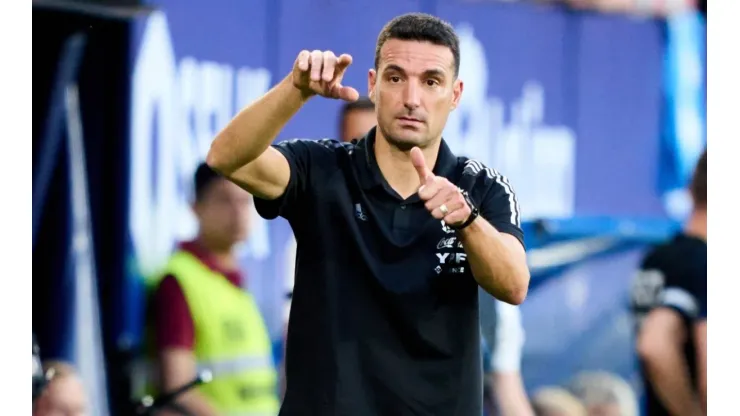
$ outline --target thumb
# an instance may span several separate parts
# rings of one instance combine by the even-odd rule
[[[420,181],[424,185],[428,180],[434,176],[432,172],[428,169],[422,151],[417,147],[415,147],[410,150],[410,155],[412,163],[416,170],[419,175]]]
[[[349,102],[353,102],[359,100],[359,92],[355,88],[349,87],[338,83],[331,86],[328,96],[332,98],[339,99]]]
[[[359,92],[355,88],[344,86],[340,86],[338,93],[338,98],[348,102],[353,102],[359,100]]]

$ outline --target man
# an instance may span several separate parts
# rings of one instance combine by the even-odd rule
[[[287,340],[286,367],[287,387],[280,415],[481,415],[482,399],[477,295],[478,285],[502,301],[519,305],[526,296],[529,278],[516,199],[506,179],[478,162],[454,156],[440,136],[450,111],[458,105],[464,86],[457,76],[459,65],[459,41],[451,26],[430,15],[408,14],[389,21],[377,39],[375,66],[368,74],[368,92],[376,107],[377,126],[355,145],[329,141],[295,140],[269,146],[286,123],[314,95],[354,102],[360,93],[340,83],[353,58],[348,55],[335,56],[331,51],[301,51],[290,75],[253,104],[241,111],[213,141],[207,163],[255,195],[256,210],[265,218],[284,217],[290,222],[298,243],[295,284]]]
[[[213,171],[205,164],[200,164],[195,174],[195,199],[193,210],[198,220],[199,230],[195,241],[183,243],[170,260],[153,298],[153,331],[159,367],[159,390],[169,393],[195,379],[199,370],[209,369],[213,376],[213,381],[181,396],[176,405],[189,412],[200,416],[223,414],[277,414],[276,375],[272,361],[270,340],[258,308],[251,295],[242,290],[243,280],[233,247],[247,237],[250,203],[251,198],[246,192]]]
[[[339,129],[341,142],[350,142],[355,139],[361,139],[376,123],[375,106],[371,99],[367,97],[361,97],[356,101],[346,102],[341,109]]]
[[[520,371],[522,350],[525,336],[518,307],[497,300],[479,288],[479,305],[482,339],[482,348],[484,352],[484,404],[488,415],[513,416],[533,416],[533,409],[529,402]]]
[[[479,304],[484,358],[484,406],[489,414],[497,414],[503,416],[525,416],[532,415],[533,411],[529,403],[520,372],[521,354],[524,342],[524,330],[521,323],[521,317],[518,307],[497,300],[480,288]],[[342,108],[340,115],[340,137],[343,142],[350,142],[362,137],[376,124],[375,105],[368,97],[362,97],[356,101],[346,103]],[[289,278],[289,292],[292,297],[294,270],[291,266]],[[291,249],[292,255],[289,259],[290,264],[295,264],[295,251]],[[285,308],[289,311],[289,305]]]
[[[670,241],[652,250],[644,259],[632,290],[632,306],[637,322],[638,337],[637,350],[640,358],[646,395],[647,415],[706,415],[706,341],[707,283],[707,159],[705,151],[699,160],[690,185],[690,191],[694,204],[694,209],[682,232],[678,234]]]
[[[87,396],[85,392],[83,384],[73,367],[65,362],[57,361],[48,361],[43,363],[43,371],[47,380],[45,389],[34,405],[33,416],[83,416],[88,414]]]
[[[504,416],[524,416],[531,415],[533,411],[529,403],[520,372],[521,354],[524,342],[524,330],[521,323],[521,317],[518,307],[498,301],[480,288],[479,304],[484,358],[484,406],[489,414],[498,414]],[[342,142],[348,143],[362,137],[376,124],[375,105],[368,97],[362,97],[356,101],[345,103],[340,113],[340,135]],[[286,261],[287,265],[286,288],[287,295],[284,320],[287,326],[294,283],[294,267],[297,246],[293,238],[287,253]]]

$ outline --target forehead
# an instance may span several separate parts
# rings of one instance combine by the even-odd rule
[[[396,65],[411,73],[421,73],[428,70],[440,70],[446,72],[451,72],[453,68],[454,58],[451,50],[446,46],[438,45],[425,41],[420,41],[393,39],[389,39],[382,47],[380,53],[380,65],[381,69],[390,65]]]

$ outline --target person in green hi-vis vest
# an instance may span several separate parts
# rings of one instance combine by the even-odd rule
[[[185,394],[175,404],[192,415],[244,415],[275,416],[279,410],[277,391],[277,374],[272,357],[271,342],[260,312],[252,296],[243,289],[243,278],[234,254],[234,246],[247,237],[251,196],[236,185],[224,179],[202,163],[195,172],[195,196],[193,210],[198,220],[199,230],[195,241],[181,243],[153,284],[149,326],[157,370],[154,385],[159,393],[172,391],[194,379],[200,370],[209,370],[213,376],[213,381]]]

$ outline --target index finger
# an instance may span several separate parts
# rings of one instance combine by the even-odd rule
[[[353,61],[353,59],[351,55],[347,54],[341,54],[337,59],[335,67],[335,71],[337,72],[341,72],[345,70]]]

